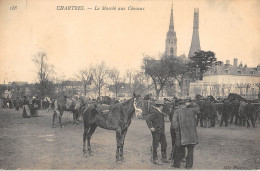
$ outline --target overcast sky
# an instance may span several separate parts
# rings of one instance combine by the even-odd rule
[[[71,78],[81,69],[88,67],[91,63],[96,64],[104,60],[109,67],[118,67],[123,74],[126,69],[136,68],[140,68],[142,62],[143,54],[155,56],[164,52],[166,35],[169,27],[171,6],[173,1],[174,25],[177,36],[177,55],[185,54],[188,55],[192,36],[194,8],[199,8],[199,31],[201,46],[202,50],[210,50],[216,53],[217,58],[224,61],[228,58],[233,65],[233,58],[238,58],[239,64],[241,60],[249,66],[256,67],[260,62],[260,0],[252,0],[200,0],[190,1],[186,0],[160,1],[132,1],[102,1],[68,0],[59,1],[55,0],[11,0],[0,0],[0,83],[7,81],[22,81],[35,82],[36,75],[34,71],[35,67],[32,61],[33,55],[42,50],[46,51],[49,58],[49,62],[54,65],[58,74],[64,73],[67,78]],[[95,8],[95,6],[109,6],[124,7],[128,8],[128,6],[143,7],[144,11],[133,11],[129,10],[121,11],[101,11],[89,10],[86,8]],[[82,5],[86,10],[82,11],[59,11],[55,9],[60,5]],[[10,10],[11,5],[17,5],[17,10]]]

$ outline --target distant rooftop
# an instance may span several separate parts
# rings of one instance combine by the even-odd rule
[[[204,74],[204,76],[215,75],[235,75],[240,76],[238,75],[247,76],[253,76],[260,77],[260,65],[257,65],[257,67],[249,67],[245,64],[244,66],[241,61],[239,65],[238,66],[238,61],[235,57],[234,60],[233,65],[231,65],[229,60],[226,60],[226,64],[225,64],[221,61],[217,62],[215,65],[213,65],[211,69]]]

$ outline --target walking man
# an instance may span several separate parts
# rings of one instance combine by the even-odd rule
[[[197,121],[196,120],[196,116],[199,111],[199,107],[197,104],[193,103],[189,104],[181,103],[179,108],[175,110],[172,120],[171,125],[171,131],[174,131],[175,135],[175,137],[174,152],[173,156],[174,162],[173,166],[176,168],[180,168],[180,164],[182,159],[185,155],[185,148],[187,148],[186,167],[184,168],[189,169],[191,169],[193,165],[193,156],[195,145],[198,144],[198,139],[196,125]]]
[[[157,149],[160,142],[161,146],[162,162],[168,162],[167,159],[167,155],[166,151],[167,143],[165,133],[164,113],[162,111],[161,113],[162,107],[162,106],[159,108],[153,107],[155,106],[150,106],[150,113],[147,118],[146,120],[148,127],[150,130],[152,134],[153,141],[152,143],[152,147],[153,163],[156,164],[163,164],[158,160],[157,153]]]

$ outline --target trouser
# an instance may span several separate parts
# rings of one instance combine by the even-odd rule
[[[194,149],[195,145],[193,144],[189,145],[182,145],[178,147],[175,148],[174,153],[174,167],[179,168],[180,168],[180,164],[184,154],[185,154],[185,146],[187,149],[186,166],[185,168],[188,169],[192,168],[193,164],[193,157]]]
[[[211,119],[211,127],[215,127],[216,121],[216,116],[212,116]]]
[[[203,126],[204,124],[204,127],[208,128],[211,127],[211,117],[210,119],[207,115],[205,118],[204,116],[203,122],[204,122]]]
[[[234,123],[233,122],[233,118],[235,117],[235,125],[238,125],[239,117],[238,112],[233,112],[231,113],[230,124]]]
[[[198,112],[197,119],[197,127],[199,122],[200,123],[200,127],[203,127],[203,119],[201,111],[199,114]]]
[[[158,159],[157,154],[157,149],[159,145],[160,142],[161,145],[161,151],[162,157],[163,159],[167,159],[167,155],[166,151],[167,143],[165,133],[164,131],[160,132],[152,132],[153,142],[153,160],[157,160]]]
[[[241,126],[245,126],[246,120],[246,116],[245,115],[241,115],[239,118],[239,125]]]
[[[252,113],[248,114],[247,115],[247,127],[250,127],[250,122],[248,121],[251,121],[252,127],[255,127],[255,120]]]
[[[223,111],[221,118],[220,126],[221,128],[224,121],[225,123],[225,127],[229,126],[228,125],[228,114],[224,112]]]

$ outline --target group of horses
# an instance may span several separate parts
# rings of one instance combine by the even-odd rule
[[[119,102],[110,105],[106,104],[96,104],[98,103],[90,104],[89,99],[84,96],[80,96],[76,98],[70,98],[63,96],[59,98],[55,101],[53,119],[53,127],[55,127],[54,123],[57,116],[59,117],[59,123],[62,128],[63,126],[61,120],[64,111],[71,111],[73,114],[73,123],[78,123],[79,116],[82,116],[84,125],[83,142],[83,154],[85,157],[93,155],[91,148],[90,141],[91,137],[95,131],[98,126],[104,129],[110,130],[114,130],[116,133],[117,150],[116,153],[116,161],[124,161],[123,152],[124,142],[127,131],[132,119],[135,114],[138,119],[142,114],[142,110],[138,108],[137,102],[141,100],[140,96],[136,96],[134,92],[132,99],[131,98],[120,103]],[[241,96],[237,96],[236,94],[231,94],[227,99],[231,101],[235,99],[244,100]],[[213,97],[214,96],[210,97],[212,101],[219,102]],[[86,147],[86,139],[87,141],[87,150]],[[183,100],[177,101],[177,103],[182,101]],[[158,112],[162,112],[159,109]]]

